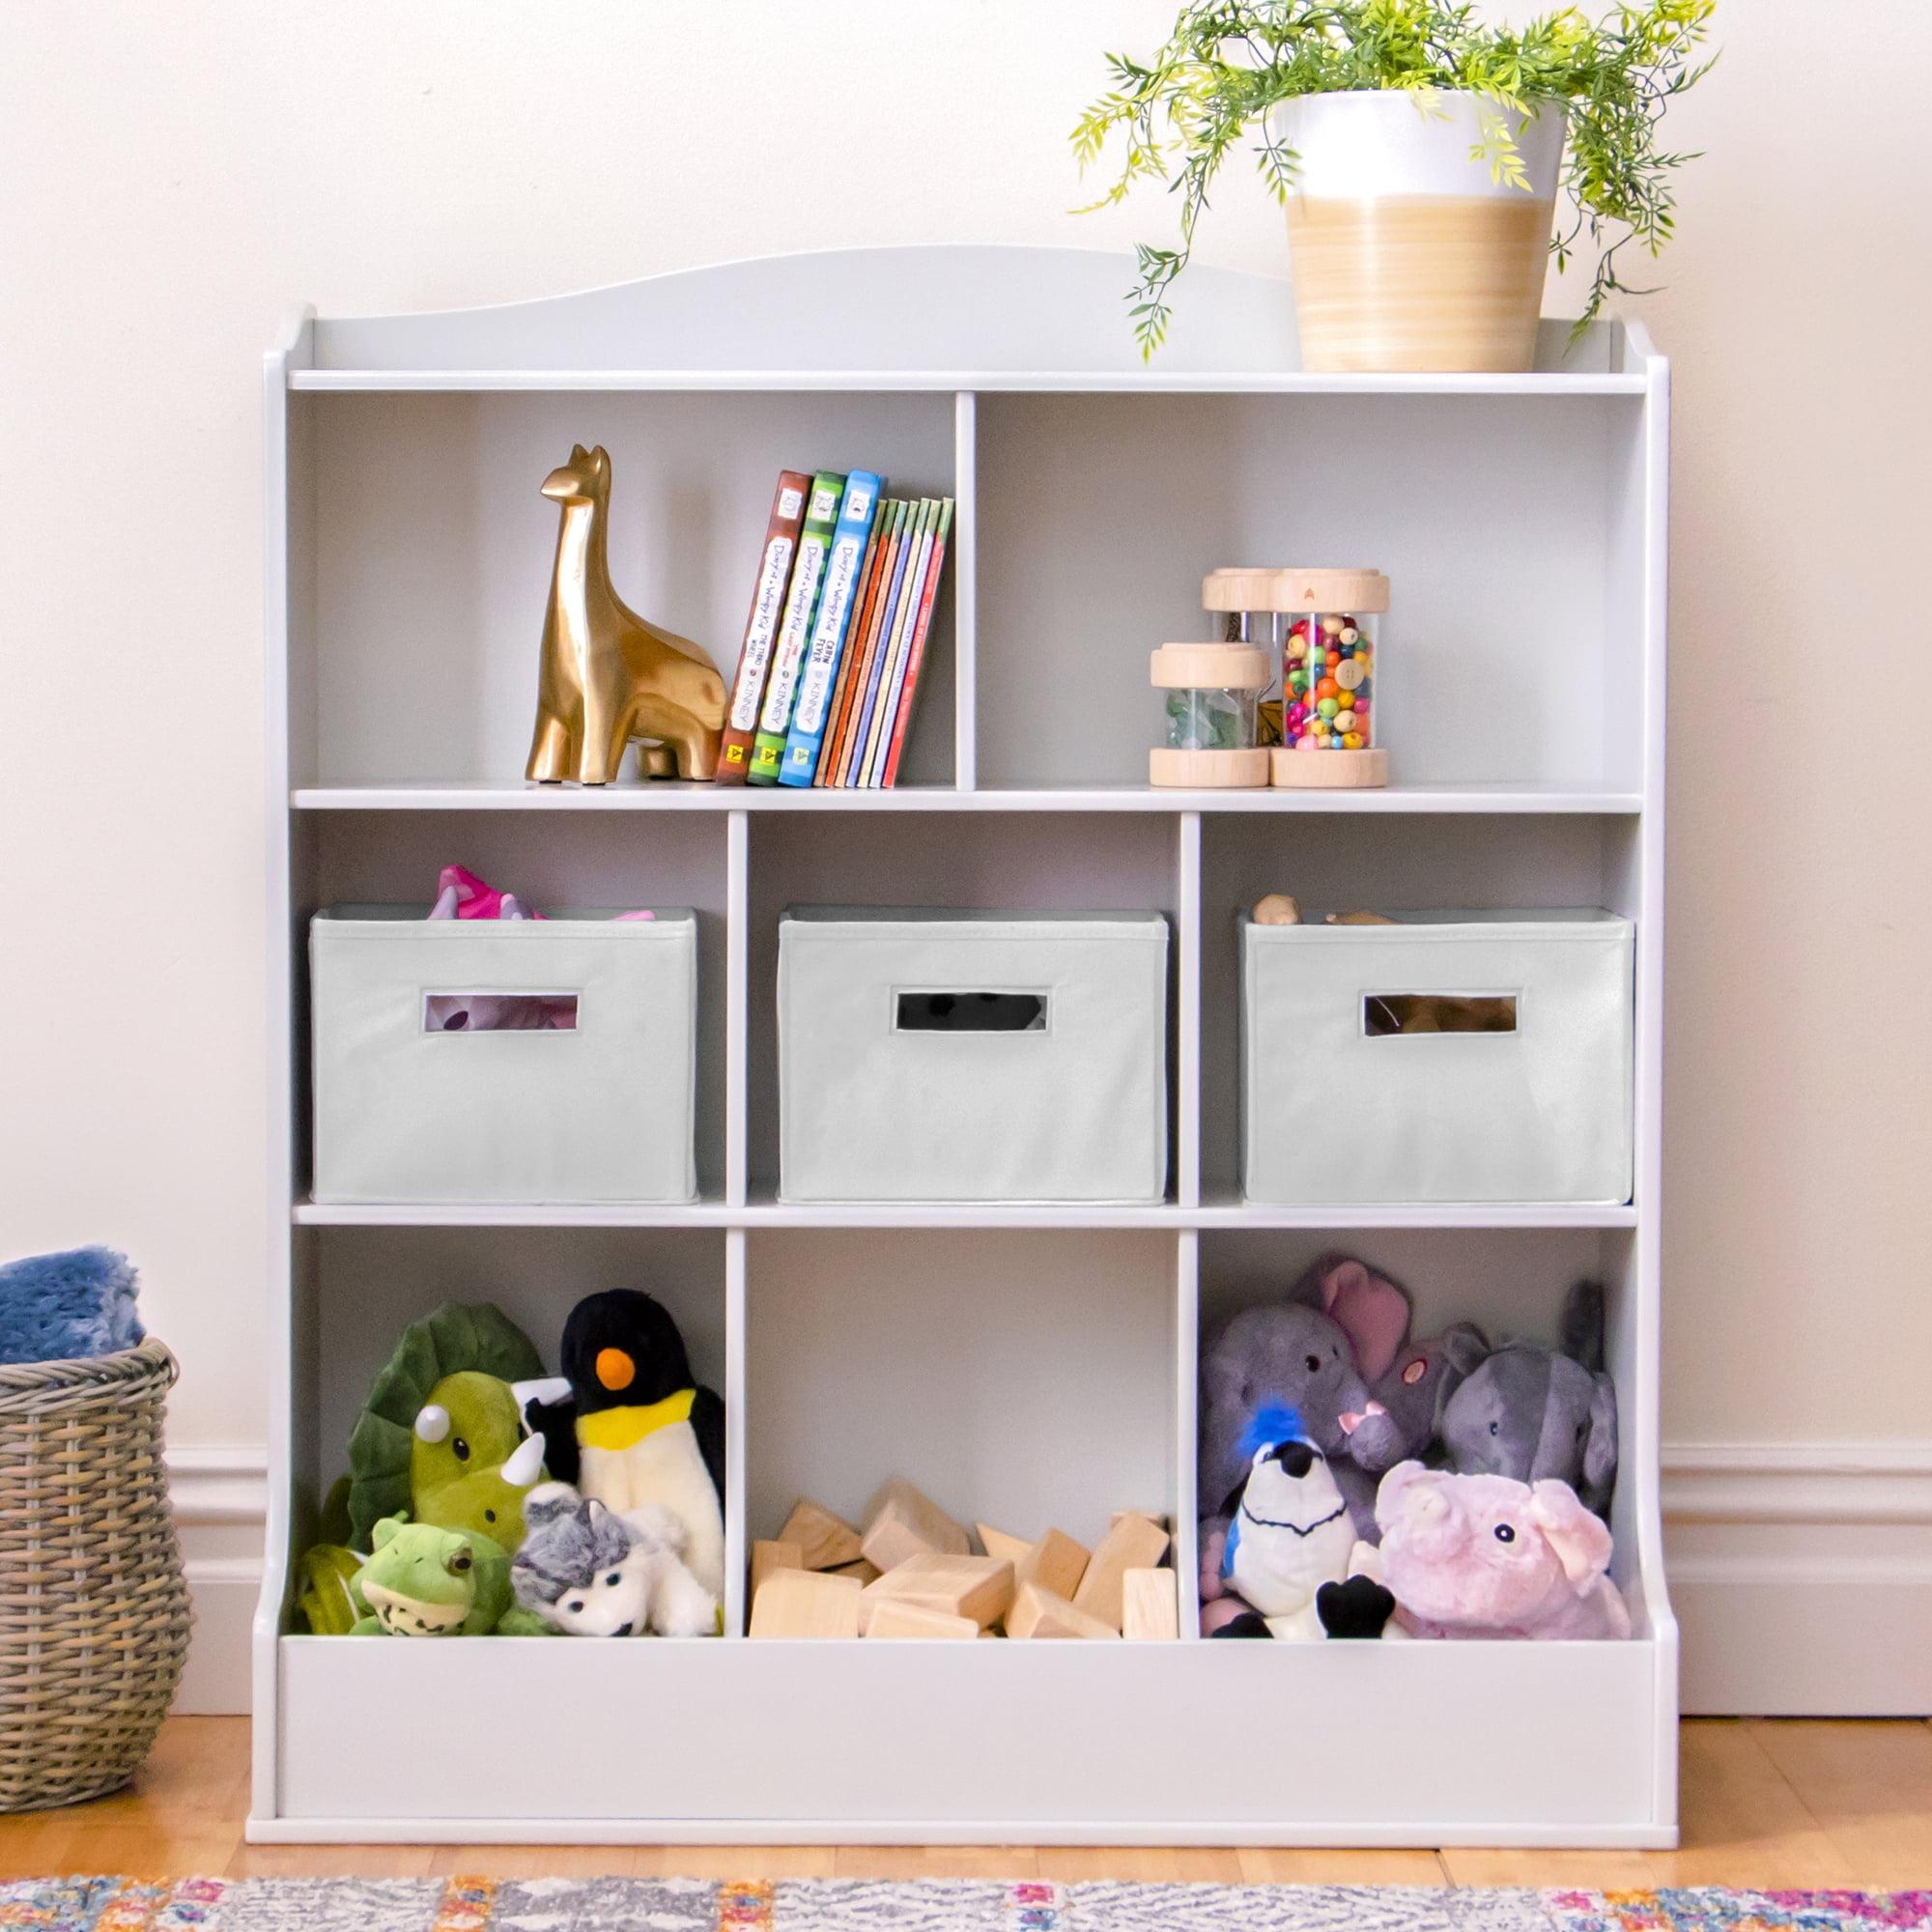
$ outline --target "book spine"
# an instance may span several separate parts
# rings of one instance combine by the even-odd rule
[[[747,780],[753,784],[776,784],[789,727],[799,674],[821,591],[824,570],[843,488],[843,476],[820,471],[813,479],[794,567],[772,657]]]
[[[838,743],[825,779],[830,785],[843,786],[848,782],[852,742],[865,714],[866,696],[876,660],[878,642],[892,601],[910,505],[902,499],[893,502],[885,546],[880,558],[878,581],[866,627],[863,649],[856,659]]]
[[[878,788],[882,777],[885,748],[902,683],[904,661],[937,513],[937,499],[923,499],[917,539],[907,570],[891,644],[885,660],[859,783],[867,788]]]
[[[889,788],[895,786],[917,701],[922,669],[941,579],[954,505],[952,498],[944,498],[941,503],[928,564],[922,591],[906,666],[903,688],[888,748],[882,784]]]
[[[876,708],[882,674],[895,624],[915,540],[920,504],[916,501],[906,502],[887,595],[860,697],[840,783],[848,787],[860,784],[863,760]]]
[[[809,788],[818,766],[834,684],[845,649],[863,576],[863,567],[876,515],[881,479],[871,471],[856,470],[848,475],[824,574],[825,581],[800,677],[798,695],[779,774],[781,784]]]
[[[833,695],[825,746],[813,782],[817,788],[834,784],[856,685],[862,675],[865,657],[880,594],[884,566],[898,505],[890,498],[880,502],[862,576],[860,599]]]
[[[745,782],[774,642],[778,632],[811,482],[807,474],[783,469],[779,478],[722,740],[716,782],[729,784]]]

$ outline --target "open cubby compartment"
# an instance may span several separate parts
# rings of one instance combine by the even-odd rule
[[[1201,1168],[1204,1201],[1239,1201],[1241,1197],[1240,950],[1236,920],[1271,893],[1292,895],[1307,920],[1357,910],[1540,910],[1596,906],[1635,919],[1639,912],[1639,820],[1620,814],[1564,812],[1504,815],[1363,814],[1203,814],[1201,868]]]
[[[1171,1522],[1177,1514],[1181,1445],[1178,1432],[1179,1309],[1175,1236],[1149,1231],[933,1230],[754,1232],[748,1240],[747,1524],[752,1537],[776,1537],[795,1502],[806,1496],[858,1524],[873,1492],[890,1477],[907,1478],[969,1530],[979,1520],[1029,1539],[1057,1527],[1092,1549],[1118,1509],[1134,1509]]]
[[[780,469],[875,469],[892,495],[955,495],[955,403],[952,394],[576,392],[329,394],[295,398],[310,462],[299,483],[308,511],[306,663],[297,665],[291,692],[311,701],[291,715],[294,782],[321,786],[521,782],[530,744],[540,646],[559,516],[538,488],[577,442],[604,445],[613,468],[607,546],[616,594],[639,614],[702,645],[729,683]],[[905,782],[951,785],[954,778],[954,645],[951,597],[937,606]]]
[[[288,1816],[342,1820],[348,1835],[380,1833],[382,1821],[412,1815],[542,1815],[544,1789],[566,1790],[587,1816],[597,1807],[582,1785],[526,1768],[566,1764],[599,1713],[611,1714],[633,1734],[643,1711],[657,1730],[665,1684],[681,1683],[723,1639],[592,1642],[558,1638],[351,1639],[294,1634],[286,1603],[279,1638],[279,1758],[273,1773]],[[493,1302],[521,1326],[554,1372],[564,1320],[583,1294],[628,1286],[654,1293],[678,1321],[698,1381],[721,1389],[726,1382],[727,1235],[712,1230],[332,1227],[297,1230],[289,1513],[292,1559],[313,1539],[320,1497],[346,1467],[346,1444],[359,1406],[405,1327],[445,1301]],[[610,1787],[626,1808],[670,1802],[676,1753],[626,1751],[639,1781]],[[365,1741],[375,1731],[411,1741],[409,1749],[370,1753]]]
[[[1378,653],[1378,728],[1397,786],[1462,785],[1634,790],[1641,765],[1644,577],[1640,534],[1644,413],[1638,397],[992,394],[977,402],[979,782],[991,787],[1144,784],[1160,724],[1159,696],[1149,688],[1148,652],[1158,643],[1218,635],[1200,602],[1203,576],[1221,565],[1302,564],[1381,568],[1394,583]]]
[[[300,902],[307,913],[344,902],[429,905],[441,867],[455,862],[537,909],[690,907],[696,914],[698,980],[696,1099],[696,1153],[699,1201],[722,1200],[724,1185],[727,826],[723,814],[667,813],[641,823],[631,814],[583,815],[565,825],[547,815],[514,811],[415,812],[343,810],[302,814],[297,821]],[[298,983],[306,986],[307,922],[302,918],[294,936]],[[298,1086],[305,1095],[309,1049],[304,1026],[297,1046]],[[297,1169],[298,1185],[306,1188],[306,1102]]]
[[[556,1373],[562,1326],[578,1299],[611,1288],[639,1288],[661,1300],[680,1326],[698,1381],[721,1390],[725,1381],[725,1236],[716,1230],[669,1229],[367,1226],[299,1230],[308,1346],[297,1377],[297,1517],[307,1525],[329,1486],[347,1471],[347,1446],[361,1406],[406,1327],[446,1302],[495,1304],[527,1335],[551,1374]]]
[[[1474,1321],[1493,1346],[1514,1339],[1554,1345],[1563,1299],[1573,1284],[1586,1279],[1601,1282],[1605,1292],[1606,1365],[1617,1387],[1622,1460],[1610,1516],[1616,1547],[1612,1574],[1631,1609],[1636,1641],[1653,1634],[1648,1605],[1660,1581],[1657,1549],[1643,1534],[1641,1447],[1654,1426],[1638,1372],[1648,1318],[1635,1278],[1634,1235],[1628,1230],[1553,1227],[1522,1229],[1214,1230],[1200,1236],[1199,1303],[1203,1348],[1235,1314],[1286,1293],[1314,1262],[1336,1253],[1357,1257],[1407,1289],[1414,1300],[1413,1335],[1433,1336],[1456,1321]]]
[[[1208,1654],[1238,1653],[1245,1692],[1238,1704],[1264,1729],[1271,1711],[1318,1748],[1325,1772],[1315,1794],[1277,1788],[1277,1800],[1343,1820],[1352,1806],[1380,1803],[1386,1816],[1429,1820],[1434,1842],[1563,1841],[1586,1820],[1621,1826],[1632,1843],[1675,1802],[1676,1634],[1664,1593],[1655,1469],[1657,1310],[1638,1263],[1640,1236],[1628,1229],[1561,1228],[1350,1229],[1216,1230],[1200,1235],[1198,1292],[1203,1348],[1234,1314],[1288,1292],[1311,1263],[1334,1252],[1357,1256],[1410,1290],[1416,1335],[1435,1334],[1454,1320],[1474,1320],[1493,1342],[1520,1338],[1553,1344],[1563,1296],[1576,1280],[1598,1279],[1605,1289],[1606,1364],[1619,1393],[1620,1467],[1612,1507],[1613,1575],[1633,1615],[1633,1637],[1619,1642],[1458,1641],[1334,1645],[1213,1641],[1197,1646]],[[1376,1737],[1452,1740],[1462,1772],[1448,1778],[1420,1752],[1350,1748]]]
[[[1177,1142],[1174,1114],[1179,932],[1173,929],[1179,904],[1179,844],[1176,819],[1163,813],[922,813],[916,837],[885,815],[843,814],[836,823],[776,811],[749,816],[748,1151],[752,1199],[768,1200],[776,1195],[779,1176],[779,1065],[776,995],[780,918],[790,905],[880,906],[1065,913],[1074,911],[1158,911],[1170,919],[1168,1065],[1170,1170]]]

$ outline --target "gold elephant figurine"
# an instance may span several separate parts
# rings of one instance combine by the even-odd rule
[[[640,767],[646,776],[711,780],[716,772],[726,704],[725,683],[701,647],[638,616],[617,598],[609,576],[607,538],[611,464],[605,448],[575,445],[568,463],[550,473],[541,493],[561,505],[561,520],[542,644],[536,722],[526,777],[532,781],[605,784],[617,778],[630,740],[640,739]]]

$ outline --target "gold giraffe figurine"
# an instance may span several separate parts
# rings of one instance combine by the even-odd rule
[[[526,776],[532,781],[601,785],[617,778],[630,740],[640,739],[640,768],[646,777],[715,778],[726,703],[725,684],[700,646],[639,617],[620,601],[610,582],[606,536],[611,465],[605,449],[573,446],[570,461],[548,475],[541,492],[563,507],[542,644],[536,724]]]

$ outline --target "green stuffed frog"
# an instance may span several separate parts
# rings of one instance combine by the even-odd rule
[[[544,1620],[513,1604],[508,1555],[489,1537],[386,1517],[374,1525],[373,1551],[355,1577],[351,1592],[368,1613],[358,1618],[350,1634],[416,1636],[550,1634]]]

